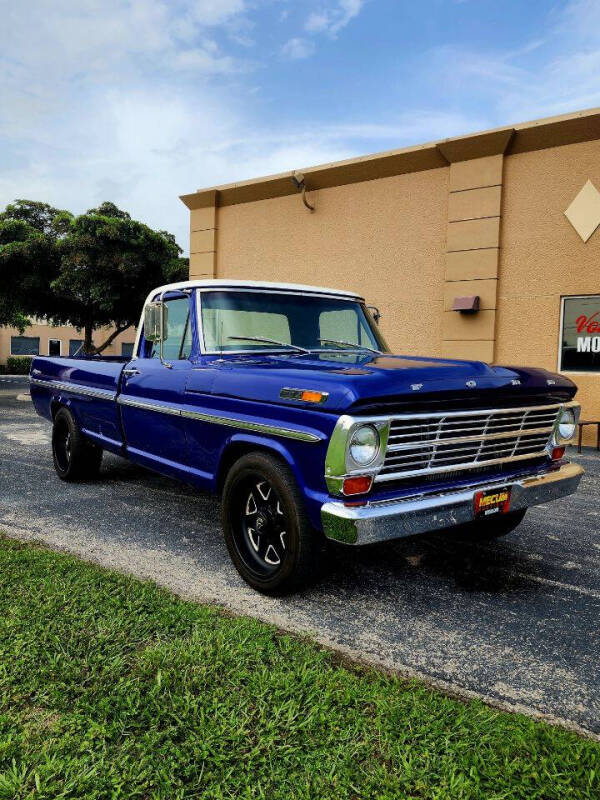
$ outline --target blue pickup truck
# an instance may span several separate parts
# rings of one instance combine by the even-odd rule
[[[518,526],[529,506],[564,497],[577,489],[583,469],[565,459],[565,445],[574,437],[579,413],[573,382],[541,369],[493,366],[479,362],[391,355],[378,326],[378,313],[355,293],[308,286],[224,280],[202,280],[166,285],[151,292],[144,307],[132,359],[109,357],[36,357],[31,368],[31,395],[37,412],[53,423],[52,448],[55,469],[61,479],[71,481],[96,476],[104,450],[222,496],[224,538],[235,566],[249,584],[263,593],[280,594],[299,588],[314,575],[327,538],[354,546],[460,526],[461,535],[494,539]]]

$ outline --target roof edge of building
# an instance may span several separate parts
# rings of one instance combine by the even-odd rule
[[[322,189],[447,166],[449,163],[504,153],[510,155],[592,140],[600,138],[600,107],[558,116],[550,117],[446,139],[301,169],[309,191]],[[298,192],[291,179],[294,171],[286,172],[199,190],[190,194],[182,195],[180,199],[191,210],[213,206],[224,206],[286,196]]]

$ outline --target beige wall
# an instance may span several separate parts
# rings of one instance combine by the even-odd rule
[[[448,169],[442,168],[321,190],[312,197],[317,211],[310,215],[297,195],[227,206],[218,209],[216,275],[220,277],[296,282],[345,288],[359,292],[383,311],[382,328],[392,348],[398,352],[440,355],[447,214]]]
[[[62,356],[69,356],[69,339],[83,339],[83,332],[79,332],[74,328],[67,326],[52,326],[44,323],[32,325],[25,330],[22,335],[40,338],[40,355],[48,355],[48,339],[60,339],[62,343]],[[0,327],[0,364],[6,364],[6,360],[11,354],[11,336],[21,335],[17,329]],[[133,327],[119,335],[103,353],[107,355],[121,355],[121,344],[125,342],[132,344],[135,340],[135,328]],[[100,344],[111,331],[103,330],[95,333],[94,342]]]
[[[505,167],[499,277],[496,353],[497,362],[543,367],[557,371],[561,295],[600,294],[600,230],[584,243],[563,214],[588,179],[600,188],[600,140],[587,142],[514,155],[505,159]],[[567,374],[577,383],[585,417],[600,419],[600,375]],[[596,433],[587,428],[587,440],[590,444]]]

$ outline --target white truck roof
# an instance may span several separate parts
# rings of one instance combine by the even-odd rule
[[[245,280],[225,279],[205,279],[201,280],[191,280],[163,285],[152,290],[145,301],[148,302],[159,293],[171,291],[199,288],[204,289],[264,289],[270,291],[294,292],[312,294],[330,295],[342,298],[363,299],[359,294],[345,290],[300,284]]]

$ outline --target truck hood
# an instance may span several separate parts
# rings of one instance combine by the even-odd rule
[[[559,393],[571,398],[576,393],[576,386],[565,377],[539,369],[488,365],[482,362],[384,354],[340,353],[315,356],[293,354],[256,356],[250,355],[222,357],[192,372],[186,391],[198,392],[270,403],[300,405],[297,401],[281,398],[282,388],[313,390],[328,393],[327,399],[319,408],[324,411],[344,412],[356,407],[411,400],[419,403],[419,396],[443,393],[447,396],[487,390],[506,389],[513,393]]]

